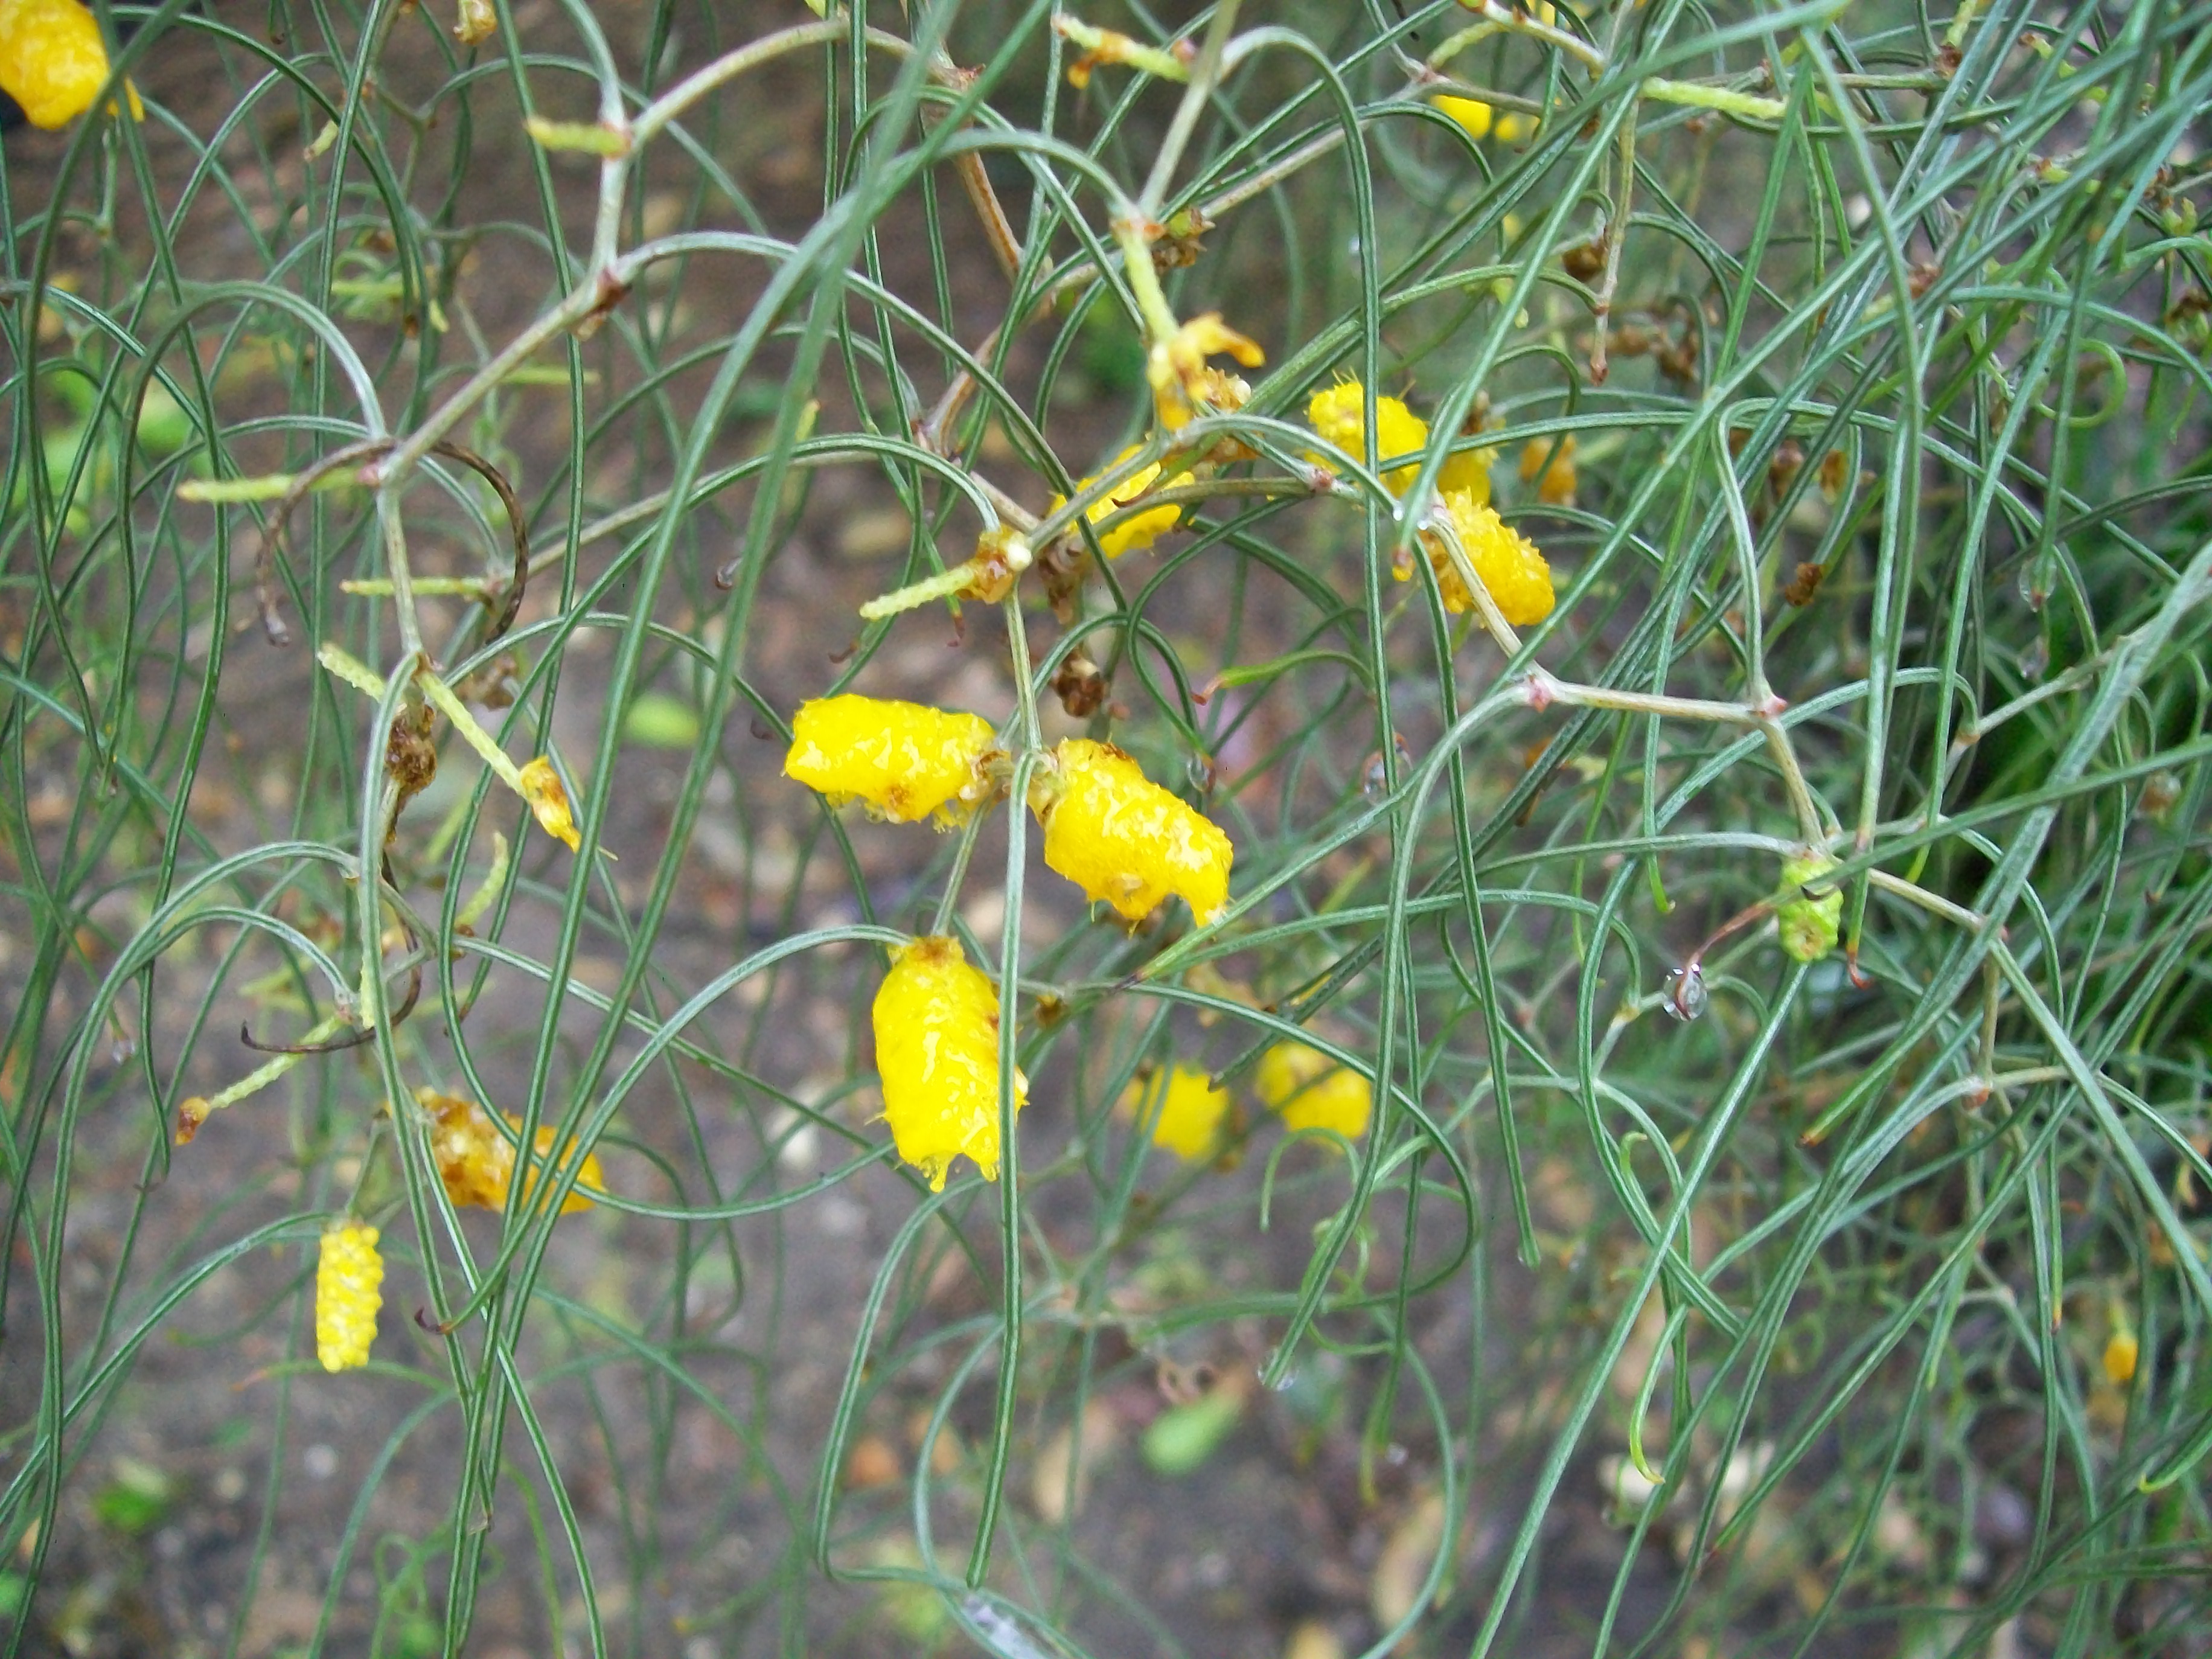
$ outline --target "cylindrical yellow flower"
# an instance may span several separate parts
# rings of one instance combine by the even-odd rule
[[[1390,469],[1382,480],[1394,494],[1401,495],[1416,481],[1421,453],[1429,447],[1428,424],[1395,396],[1376,396],[1376,436],[1381,459],[1413,455],[1413,464]],[[1379,458],[1365,450],[1364,441],[1364,386],[1354,379],[1315,393],[1309,404],[1308,419],[1317,433],[1340,450],[1375,464]],[[1440,495],[1467,493],[1486,504],[1491,495],[1486,450],[1455,451],[1440,469],[1437,487]]]
[[[1197,1161],[1212,1157],[1218,1146],[1233,1103],[1228,1091],[1213,1086],[1206,1072],[1178,1063],[1147,1079],[1133,1079],[1124,1092],[1117,1109],[1141,1121],[1151,1121],[1151,1143],[1170,1151],[1186,1161]]]
[[[433,1120],[432,1146],[442,1182],[453,1205],[504,1210],[514,1175],[516,1154],[512,1142],[500,1133],[483,1108],[471,1101],[449,1097],[424,1087],[416,1091],[416,1101]],[[556,1147],[553,1126],[542,1124],[535,1133],[532,1174],[526,1177],[525,1197],[528,1198],[537,1170],[566,1155],[566,1147]],[[605,1189],[604,1172],[595,1153],[586,1154],[580,1179],[596,1188]],[[580,1191],[572,1191],[561,1206],[562,1215],[592,1208],[592,1200]],[[505,1115],[510,1128],[519,1133],[522,1120],[512,1113]]]
[[[1101,550],[1109,560],[1127,551],[1149,550],[1159,537],[1175,527],[1181,515],[1178,506],[1167,504],[1127,517],[1109,529],[1095,532]],[[1094,526],[1144,495],[1159,477],[1161,466],[1156,462],[1139,470],[1086,509],[1084,517]],[[1115,457],[1116,466],[1136,452],[1133,445]],[[1054,510],[1066,504],[1066,497],[1054,497]],[[1094,479],[1086,477],[1081,486],[1087,490]]]
[[[1130,922],[1139,921],[1170,895],[1182,896],[1200,923],[1211,922],[1226,905],[1233,848],[1225,832],[1170,792],[1148,781],[1134,759],[1110,744],[1072,738],[1056,745],[1052,768],[1040,768],[1032,781],[1029,802],[1045,828],[1043,855],[1047,866],[1079,885],[1092,901],[1104,901]]]
[[[2124,1386],[2132,1381],[2136,1370],[2139,1354],[2139,1340],[2132,1330],[2123,1328],[2115,1330],[2109,1338],[2102,1356],[2102,1367],[2109,1381],[2117,1386]]]
[[[1350,1141],[1365,1133],[1372,1116],[1372,1086],[1366,1076],[1337,1064],[1316,1049],[1301,1043],[1284,1042],[1271,1048],[1260,1060],[1254,1078],[1255,1091],[1291,1130],[1314,1128],[1330,1130]]]
[[[1492,126],[1494,112],[1492,106],[1484,100],[1448,94],[1437,94],[1430,100],[1432,106],[1462,126],[1472,138],[1480,141],[1489,136]]]
[[[985,975],[966,962],[958,941],[947,936],[921,937],[897,949],[872,1006],[872,1022],[886,1119],[901,1158],[921,1170],[934,1190],[941,1190],[952,1159],[964,1155],[975,1162],[985,1179],[996,1181],[1000,1154],[999,1056],[1000,1006],[997,988]],[[1013,1075],[1012,1106],[1018,1113],[1026,1103],[1026,1079],[1018,1067]]]
[[[335,1224],[322,1235],[318,1261],[315,1322],[318,1360],[328,1372],[364,1366],[375,1334],[377,1317],[381,1304],[382,1261],[378,1249],[379,1230],[355,1220]]]
[[[1548,617],[1556,602],[1549,565],[1535,545],[1504,523],[1495,510],[1462,493],[1443,498],[1462,549],[1474,572],[1507,622],[1516,626],[1527,626]],[[1439,536],[1425,532],[1422,543],[1435,572],[1445,609],[1456,614],[1472,608],[1473,599],[1456,565]],[[1399,580],[1408,580],[1411,571],[1401,568],[1396,573]]]
[[[63,127],[89,107],[109,75],[109,62],[96,19],[79,0],[0,0],[0,88],[18,101],[31,124],[47,130]]]
[[[963,822],[994,788],[983,764],[992,748],[993,727],[979,715],[907,702],[849,694],[805,702],[797,713],[785,773],[827,796],[835,806],[858,799],[872,815],[897,823],[933,816],[941,829]]]

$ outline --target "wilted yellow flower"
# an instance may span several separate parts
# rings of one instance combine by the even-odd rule
[[[1249,396],[1249,387],[1238,376],[1208,366],[1207,357],[1224,353],[1245,368],[1257,368],[1265,362],[1263,349],[1252,339],[1224,325],[1219,313],[1208,313],[1183,323],[1171,337],[1150,347],[1146,370],[1161,425],[1170,430],[1179,429],[1203,408],[1236,409]]]
[[[1110,560],[1127,551],[1148,550],[1161,535],[1175,528],[1180,516],[1180,507],[1170,503],[1127,517],[1113,527],[1096,532],[1101,551]],[[1085,510],[1085,518],[1095,526],[1142,496],[1160,476],[1161,465],[1154,463],[1141,468]],[[1137,446],[1130,446],[1115,458],[1116,466],[1136,452]],[[1066,497],[1054,496],[1054,511],[1065,505]],[[1086,477],[1080,486],[1086,491],[1095,480]]]
[[[1178,1063],[1146,1079],[1132,1079],[1116,1109],[1141,1121],[1152,1121],[1151,1143],[1170,1151],[1188,1162],[1211,1158],[1218,1146],[1232,1103],[1229,1091],[1214,1087],[1206,1072]]]
[[[0,0],[0,88],[16,100],[32,125],[48,129],[62,128],[89,107],[109,75],[109,62],[99,27],[92,13],[76,0]]]
[[[2108,1379],[2116,1386],[2124,1386],[2133,1380],[2140,1355],[2138,1339],[2131,1330],[2122,1328],[2115,1329],[2108,1340],[2102,1356],[2102,1366]]]
[[[497,16],[491,0],[459,0],[457,20],[453,30],[455,40],[464,46],[474,46],[491,38],[497,33]]]
[[[1148,781],[1134,759],[1110,744],[1071,738],[1055,746],[1053,767],[1039,769],[1033,777],[1029,802],[1045,828],[1043,855],[1047,866],[1079,885],[1091,901],[1104,901],[1131,922],[1139,921],[1171,894],[1182,896],[1200,923],[1210,922],[1225,907],[1233,848],[1225,832],[1170,792]]]
[[[933,1190],[941,1190],[952,1160],[962,1155],[973,1160],[986,1180],[996,1181],[1000,1159],[1000,1000],[996,986],[967,961],[956,939],[922,936],[897,949],[873,1003],[872,1022],[886,1119],[900,1157],[925,1173]],[[1012,1080],[1012,1108],[1018,1113],[1026,1103],[1026,1079],[1017,1067]]]
[[[378,1249],[379,1230],[357,1222],[347,1221],[334,1224],[321,1236],[317,1272],[315,1322],[318,1360],[328,1372],[364,1366],[375,1334],[377,1317],[381,1304],[382,1261]]]
[[[1816,897],[1803,894],[1803,886],[1817,882],[1835,866],[1835,860],[1817,852],[1784,860],[1782,883],[1790,896],[1778,906],[1777,919],[1780,941],[1786,954],[1801,963],[1815,963],[1828,955],[1838,944],[1844,898],[1840,887]]]
[[[426,1087],[416,1090],[416,1101],[434,1121],[431,1142],[443,1185],[454,1205],[504,1210],[516,1163],[514,1144],[499,1132],[483,1109],[474,1102],[443,1095]],[[525,1196],[527,1200],[538,1170],[567,1156],[567,1146],[556,1146],[554,1126],[542,1124],[536,1132],[531,1175],[526,1177]],[[595,1153],[586,1153],[580,1173],[581,1182],[605,1190],[604,1173]],[[580,1191],[572,1191],[562,1204],[560,1214],[574,1213],[592,1207],[592,1200]],[[522,1120],[512,1113],[504,1115],[510,1128],[519,1134]]]
[[[1376,399],[1376,436],[1382,459],[1408,455],[1415,458],[1412,464],[1393,468],[1382,476],[1383,484],[1397,495],[1413,484],[1430,438],[1428,424],[1395,396],[1378,395]],[[1366,452],[1364,441],[1364,386],[1353,379],[1315,393],[1309,403],[1308,419],[1317,433],[1346,453],[1363,457],[1372,465],[1379,458]],[[1487,466],[1490,450],[1455,451],[1440,469],[1437,485],[1440,494],[1467,493],[1486,504],[1492,495]]]
[[[574,852],[580,849],[580,837],[562,781],[547,757],[539,757],[521,766],[518,773],[520,788],[536,820],[546,833],[562,842]]]
[[[787,775],[828,796],[833,806],[860,799],[872,815],[898,823],[934,816],[940,829],[963,822],[995,787],[983,764],[992,748],[993,729],[980,715],[908,702],[848,694],[804,702],[793,721],[793,741],[784,767]]]
[[[1254,1073],[1255,1088],[1264,1103],[1279,1115],[1285,1127],[1292,1130],[1316,1128],[1331,1131],[1350,1141],[1364,1134],[1372,1115],[1372,1085],[1364,1075],[1340,1065],[1309,1045],[1282,1042],[1263,1054]]]
[[[1507,622],[1521,627],[1541,621],[1554,607],[1555,597],[1548,564],[1534,544],[1504,523],[1494,509],[1461,493],[1443,497],[1462,550],[1475,574]],[[1422,539],[1447,611],[1457,613],[1472,608],[1473,599],[1439,534],[1425,531]],[[1400,580],[1410,579],[1411,570],[1401,568],[1395,574]]]
[[[1578,483],[1575,462],[1576,440],[1572,434],[1563,434],[1558,438],[1530,440],[1524,447],[1519,460],[1519,476],[1523,483],[1535,483],[1540,500],[1552,505],[1571,505]]]

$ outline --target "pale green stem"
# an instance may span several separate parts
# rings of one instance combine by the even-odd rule
[[[1785,100],[1746,94],[1700,82],[1683,82],[1661,77],[1650,77],[1640,83],[1640,94],[1660,101],[1708,109],[1752,120],[1778,121],[1786,111]]]
[[[1486,0],[1480,9],[1482,17],[1498,27],[1537,39],[1569,53],[1587,65],[1593,77],[1601,75],[1608,64],[1604,52],[1575,34],[1542,22],[1531,15],[1501,6],[1493,0]]]
[[[1966,930],[1978,932],[1986,926],[1986,918],[1974,911],[1931,892],[1904,878],[1877,869],[1869,869],[1865,873],[1870,883]]]
[[[447,684],[425,665],[417,671],[416,681],[427,700],[447,718],[461,738],[505,783],[526,800],[530,798],[522,781],[520,769],[478,722]]]
[[[217,504],[241,504],[281,498],[296,485],[297,474],[271,474],[249,477],[188,479],[179,485],[178,498],[194,502]],[[358,487],[360,481],[351,471],[337,471],[310,483],[309,489],[315,492]]]
[[[1781,773],[1799,821],[1801,832],[1809,844],[1818,845],[1826,839],[1829,830],[1820,817],[1788,735],[1779,721],[1770,716],[1760,716],[1755,720],[1765,739],[1771,754]]]
[[[882,620],[941,599],[963,596],[983,572],[981,562],[971,558],[949,568],[931,577],[869,600],[860,605],[858,614],[866,621]]]
[[[325,643],[318,648],[318,662],[328,672],[359,690],[373,699],[380,702],[388,688],[386,678],[334,643]]]
[[[1086,52],[1104,54],[1105,61],[1137,70],[1162,80],[1180,83],[1189,81],[1190,68],[1170,51],[1150,46],[1119,33],[1099,28],[1062,12],[1053,18],[1054,31]]]
[[[413,580],[411,591],[418,597],[464,597],[477,599],[504,591],[510,578],[504,576],[493,578],[426,577]],[[391,597],[394,592],[394,584],[387,578],[349,579],[339,583],[342,592],[362,597]]]
[[[1431,54],[1426,62],[1429,68],[1441,71],[1451,59],[1481,40],[1499,32],[1500,26],[1488,20],[1468,27],[1449,37]]]
[[[1758,726],[1761,718],[1759,712],[1744,704],[1679,697],[1558,681],[1540,669],[1528,675],[1526,696],[1538,707],[1551,702],[1625,712],[1743,726]]]
[[[1224,52],[1234,27],[1241,0],[1218,0],[1206,34],[1171,123],[1164,137],[1138,204],[1146,220],[1158,216],[1182,155],[1219,79]]]
[[[298,1065],[307,1053],[284,1052],[273,1055],[269,1060],[217,1094],[204,1098],[202,1119],[262,1091]],[[334,1036],[350,1023],[343,1014],[331,1013],[310,1029],[297,1044],[301,1050],[311,1050]]]
[[[1124,273],[1138,306],[1150,344],[1163,347],[1176,333],[1179,325],[1168,302],[1152,261],[1145,219],[1136,208],[1129,207],[1115,216],[1110,228],[1123,253]]]

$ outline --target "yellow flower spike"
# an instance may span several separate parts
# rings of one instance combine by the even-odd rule
[[[1181,517],[1180,507],[1171,503],[1130,516],[1108,530],[1096,532],[1100,549],[1108,559],[1118,558],[1124,551],[1149,550],[1160,536],[1173,529]],[[1140,498],[1159,477],[1162,466],[1155,462],[1136,471],[1084,511],[1085,519],[1094,526]],[[1114,459],[1116,466],[1135,453],[1138,447],[1132,445]],[[1055,512],[1066,505],[1066,497],[1055,495],[1053,506]],[[1096,477],[1082,479],[1079,490],[1088,491]]]
[[[1443,499],[1467,561],[1506,621],[1516,627],[1531,625],[1548,616],[1557,603],[1548,564],[1535,544],[1504,523],[1495,510],[1465,494],[1452,494]],[[1473,599],[1456,563],[1436,532],[1424,532],[1422,542],[1437,576],[1445,610],[1456,614],[1473,608]],[[1410,580],[1411,569],[1401,567],[1395,573],[1398,580]]]
[[[520,791],[539,825],[547,834],[564,842],[573,853],[580,850],[580,842],[563,785],[547,757],[538,757],[519,769]]]
[[[1473,139],[1479,141],[1487,137],[1492,129],[1494,112],[1490,104],[1479,100],[1448,94],[1437,94],[1431,99],[1431,105],[1462,127]]]
[[[1412,465],[1395,467],[1382,476],[1386,488],[1401,495],[1413,484],[1429,441],[1429,425],[1398,398],[1379,393],[1376,399],[1376,438],[1383,459],[1409,455],[1415,458]],[[1364,455],[1371,465],[1378,458],[1365,452],[1364,442],[1364,386],[1353,379],[1315,393],[1308,405],[1308,421],[1322,437],[1347,454]],[[1480,504],[1486,504],[1492,494],[1487,464],[1492,452],[1486,449],[1455,451],[1441,467],[1437,485],[1439,494],[1470,493]]]
[[[964,822],[996,788],[985,762],[994,751],[992,726],[978,715],[908,702],[848,694],[804,702],[793,720],[793,740],[784,766],[786,775],[825,795],[833,806],[860,799],[872,815],[898,823],[933,817],[941,830]]]
[[[900,1157],[922,1171],[934,1190],[941,1190],[954,1158],[969,1157],[986,1180],[996,1181],[1000,1160],[1000,997],[991,980],[966,961],[957,939],[933,936],[919,938],[894,951],[890,967],[873,1001],[872,1023],[886,1120]],[[1027,1079],[1017,1067],[1012,1079],[1012,1108],[1017,1114],[1026,1103]]]
[[[1265,362],[1264,352],[1255,341],[1224,325],[1219,313],[1208,313],[1183,323],[1167,338],[1156,340],[1148,352],[1147,372],[1161,425],[1170,430],[1179,429],[1202,410],[1241,408],[1250,390],[1238,376],[1210,367],[1206,360],[1213,355],[1228,355],[1244,368],[1257,368]]]
[[[327,1371],[335,1372],[365,1366],[376,1331],[377,1316],[381,1304],[382,1260],[378,1249],[379,1230],[356,1221],[336,1222],[321,1236],[316,1279],[315,1328],[318,1360]]]
[[[1292,1131],[1313,1128],[1329,1130],[1349,1140],[1358,1139],[1368,1129],[1372,1115],[1372,1085],[1365,1076],[1334,1062],[1321,1052],[1302,1043],[1283,1042],[1263,1054],[1254,1074],[1255,1089],[1264,1103],[1280,1116],[1285,1127]]]
[[[1198,1162],[1214,1156],[1227,1127],[1233,1103],[1228,1091],[1213,1086],[1206,1072],[1178,1063],[1147,1079],[1133,1079],[1117,1103],[1116,1110],[1141,1122],[1151,1121],[1151,1144],[1168,1150],[1187,1162]]]
[[[516,1163],[514,1146],[500,1133],[483,1109],[474,1102],[440,1094],[427,1087],[416,1090],[416,1102],[434,1121],[430,1140],[442,1183],[455,1207],[477,1206],[496,1211],[505,1209]],[[568,1146],[556,1144],[554,1126],[542,1124],[536,1132],[531,1172],[526,1178],[524,1198],[528,1200],[538,1171],[567,1158]],[[599,1189],[605,1189],[605,1174],[595,1153],[586,1153],[580,1173],[580,1182]],[[575,1213],[592,1207],[592,1200],[580,1191],[572,1191],[561,1205],[560,1214]],[[522,1119],[512,1113],[504,1115],[510,1129],[519,1134]]]
[[[1517,467],[1522,483],[1534,483],[1539,499],[1549,505],[1571,505],[1578,483],[1575,462],[1576,441],[1572,434],[1564,434],[1557,439],[1532,439],[1522,450]]]
[[[47,130],[61,128],[89,108],[108,76],[110,64],[96,19],[79,0],[0,0],[0,87],[18,101],[30,124]],[[139,108],[134,91],[130,94],[135,114]]]
[[[1080,886],[1091,900],[1108,902],[1126,920],[1134,924],[1172,894],[1185,898],[1200,924],[1211,923],[1226,906],[1233,847],[1224,831],[1171,793],[1146,779],[1136,761],[1117,747],[1090,739],[1068,738],[1056,745],[1054,766],[1034,774],[1029,803],[1045,828],[1043,857],[1047,866]]]

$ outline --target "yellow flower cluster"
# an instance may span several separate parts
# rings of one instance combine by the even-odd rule
[[[1364,1134],[1372,1116],[1372,1085],[1365,1076],[1337,1064],[1316,1050],[1302,1043],[1285,1042],[1273,1046],[1261,1057],[1254,1076],[1255,1089],[1265,1103],[1279,1115],[1287,1129],[1326,1129],[1350,1140]]]
[[[1207,1073],[1178,1063],[1146,1079],[1133,1079],[1116,1106],[1124,1114],[1150,1124],[1151,1144],[1168,1150],[1186,1161],[1196,1162],[1212,1157],[1218,1150],[1231,1117],[1232,1103],[1229,1091],[1213,1086]]]
[[[1538,118],[1511,111],[1499,115],[1489,103],[1480,100],[1439,94],[1431,99],[1432,106],[1455,121],[1477,142],[1492,137],[1499,143],[1514,143],[1533,136],[1539,125]]]
[[[1400,398],[1382,394],[1376,398],[1376,438],[1381,458],[1364,450],[1364,387],[1353,379],[1315,393],[1308,404],[1308,421],[1318,434],[1346,453],[1363,457],[1371,465],[1378,459],[1412,455],[1413,463],[1387,471],[1382,481],[1394,494],[1401,495],[1416,481],[1421,456],[1429,445],[1429,426]],[[1467,494],[1480,505],[1491,499],[1487,449],[1455,451],[1441,467],[1436,484],[1440,495]],[[1309,458],[1326,465],[1317,455]]]
[[[1575,461],[1576,440],[1571,433],[1554,439],[1533,439],[1523,447],[1517,469],[1522,483],[1534,483],[1540,501],[1550,505],[1572,505],[1578,483]]]
[[[473,1206],[497,1211],[505,1209],[516,1163],[515,1148],[477,1103],[423,1088],[416,1091],[416,1100],[433,1121],[431,1142],[441,1181],[456,1207]],[[542,1124],[536,1132],[531,1172],[526,1177],[524,1196],[528,1199],[538,1170],[566,1156],[567,1146],[556,1146],[554,1127]],[[605,1190],[604,1173],[595,1153],[586,1153],[580,1173],[582,1182]],[[592,1200],[573,1190],[562,1204],[560,1212],[565,1215],[592,1208]],[[510,1128],[519,1135],[522,1121],[512,1113],[504,1115]]]
[[[913,703],[848,694],[803,703],[793,721],[793,739],[784,769],[787,775],[823,793],[836,806],[858,799],[873,817],[908,823],[933,816],[940,829],[963,823],[995,788],[985,764],[992,751],[993,729],[981,716]]]
[[[1521,627],[1543,619],[1555,605],[1549,567],[1534,544],[1506,526],[1490,505],[1489,449],[1455,451],[1438,471],[1438,496],[1473,570],[1509,623]],[[1376,459],[1364,449],[1364,389],[1354,380],[1316,393],[1309,403],[1308,419],[1317,433],[1343,451]],[[1428,425],[1399,398],[1379,395],[1376,399],[1376,440],[1384,458],[1419,454],[1428,447]],[[1422,538],[1447,610],[1457,613],[1473,608],[1473,597],[1439,532],[1425,531]],[[1419,460],[1385,471],[1382,482],[1396,494],[1409,489],[1419,473]],[[1412,568],[1401,566],[1395,573],[1400,580],[1411,579]]]
[[[967,962],[956,939],[923,936],[898,949],[873,1002],[872,1022],[886,1119],[901,1158],[921,1170],[934,1190],[941,1190],[952,1159],[964,1155],[973,1160],[986,1180],[996,1180],[1000,1159],[1000,997],[991,980]],[[1012,1107],[1018,1113],[1026,1103],[1027,1080],[1018,1068],[1013,1076]]]
[[[1253,1077],[1254,1091],[1289,1131],[1325,1130],[1352,1141],[1365,1134],[1372,1119],[1372,1085],[1364,1075],[1340,1065],[1306,1044],[1288,1041],[1271,1047],[1261,1058]],[[1180,1062],[1132,1080],[1116,1103],[1117,1114],[1148,1126],[1151,1143],[1189,1163],[1213,1159],[1243,1125],[1229,1091],[1214,1086],[1206,1071]]]
[[[1494,508],[1459,493],[1443,497],[1462,550],[1506,622],[1519,628],[1541,621],[1553,610],[1556,599],[1548,564],[1534,544],[1504,523]],[[1439,532],[1426,530],[1421,537],[1447,611],[1456,613],[1472,609],[1473,599]],[[1409,580],[1411,570],[1401,567],[1395,574],[1400,580]]]
[[[965,1155],[993,1180],[1000,1160],[998,1036],[1001,1010],[997,989],[950,938],[925,937],[899,949],[878,991],[872,1012],[887,1119],[899,1154],[940,1189],[953,1158]],[[1133,922],[1170,896],[1182,896],[1203,923],[1225,908],[1233,848],[1226,834],[1176,796],[1148,781],[1135,761],[1110,744],[1074,738],[1061,742],[1033,776],[1029,803],[1044,825],[1044,862]],[[785,772],[836,801],[857,798],[894,821],[969,815],[999,787],[1003,757],[990,747],[991,728],[977,716],[848,695],[805,703],[799,712]],[[514,1149],[475,1106],[424,1092],[422,1102],[436,1120],[441,1170],[457,1203],[504,1204]],[[1015,1073],[1015,1109],[1026,1099],[1026,1080]],[[550,1152],[550,1131],[540,1130],[539,1153]],[[598,1185],[596,1164],[586,1163],[585,1177]]]
[[[63,127],[89,107],[109,76],[109,62],[99,26],[92,13],[77,0],[0,0],[0,89],[15,98],[33,125],[48,129]]]
[[[1175,528],[1180,516],[1180,507],[1170,503],[1128,516],[1109,529],[1095,531],[1101,551],[1110,560],[1127,551],[1149,550],[1160,536]],[[1155,462],[1139,470],[1085,509],[1085,517],[1094,526],[1143,496],[1159,477],[1162,467]],[[1115,458],[1116,466],[1136,453],[1137,446],[1130,446]],[[1096,480],[1089,477],[1081,481],[1081,488],[1086,491]],[[1054,511],[1066,504],[1066,497],[1054,496]]]
[[[1057,744],[1050,769],[1040,769],[1033,779],[1029,801],[1045,829],[1043,859],[1048,866],[1080,886],[1091,900],[1108,902],[1127,921],[1138,921],[1170,895],[1183,896],[1201,924],[1212,922],[1226,905],[1233,848],[1226,833],[1169,791],[1148,781],[1134,759],[1110,744],[1071,738]]]
[[[315,1325],[318,1360],[327,1371],[335,1372],[366,1365],[380,1307],[383,1265],[378,1248],[378,1229],[349,1220],[333,1225],[321,1236],[317,1271]]]

